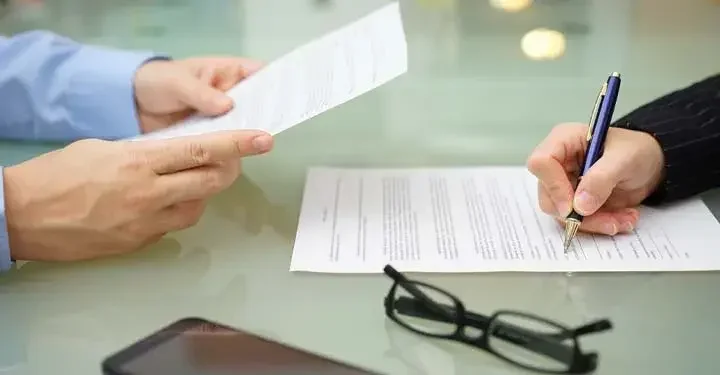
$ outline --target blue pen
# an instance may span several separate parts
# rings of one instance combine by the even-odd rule
[[[603,84],[595,104],[589,124],[587,136],[588,145],[583,163],[580,170],[578,181],[582,178],[595,163],[601,158],[608,130],[610,126],[619,92],[620,85],[621,81],[619,73],[613,72],[604,84]],[[565,235],[563,243],[566,255],[573,240],[574,239],[584,217],[572,209],[565,222]]]

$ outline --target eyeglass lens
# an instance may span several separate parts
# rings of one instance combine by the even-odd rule
[[[488,346],[499,355],[521,365],[546,371],[558,372],[567,371],[574,355],[574,341],[570,338],[564,337],[562,328],[534,318],[518,314],[507,313],[498,315],[489,327]],[[522,332],[534,333],[530,335],[523,335]]]
[[[395,317],[401,322],[414,330],[434,335],[443,335],[445,336],[453,334],[456,330],[454,308],[455,303],[453,298],[439,290],[426,286],[418,284],[413,285],[427,296],[431,300],[436,303],[450,308],[445,316],[440,316],[427,309],[424,303],[418,300],[403,287],[399,286],[394,295]],[[428,315],[434,316],[437,319],[428,319]]]

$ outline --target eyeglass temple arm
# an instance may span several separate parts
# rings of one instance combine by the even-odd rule
[[[454,315],[452,314],[452,310],[449,310],[438,308],[440,305],[436,303],[409,280],[401,273],[388,264],[384,268],[384,273],[399,285],[400,285],[416,299],[421,301],[426,308],[423,310],[433,310],[428,313],[434,313],[437,318],[441,314],[443,321],[452,322]]]
[[[565,335],[550,335],[535,332],[503,322],[495,325],[492,335],[504,341],[518,345],[534,352],[543,354],[562,362],[570,363],[573,358],[573,348],[562,344]],[[399,297],[395,302],[395,309],[402,314],[447,323],[455,323],[454,319],[439,315],[429,310],[422,302],[406,297]],[[465,311],[466,318],[465,323],[484,332],[487,331],[490,319],[482,314]],[[446,305],[435,303],[451,314],[454,308]]]
[[[578,337],[586,335],[600,333],[609,330],[613,328],[612,323],[607,319],[600,319],[602,320],[597,320],[584,325],[574,329],[570,332],[572,337]]]

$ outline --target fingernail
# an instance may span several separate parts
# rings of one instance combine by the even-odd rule
[[[558,211],[558,215],[562,217],[566,217],[570,212],[570,205],[564,202],[557,202],[556,205],[556,210]]]
[[[633,222],[627,221],[625,222],[624,222],[622,226],[624,232],[630,233],[634,231],[634,227],[632,223]]]
[[[252,144],[255,149],[260,152],[264,152],[269,150],[272,146],[272,137],[269,135],[261,135],[253,139]]]
[[[597,199],[589,193],[585,191],[581,191],[575,196],[574,201],[574,207],[578,210],[580,214],[585,215],[590,214],[592,210],[596,208],[597,204],[596,205]]]
[[[604,229],[605,234],[612,236],[613,235],[617,234],[618,230],[616,224],[614,223],[607,223],[609,224],[605,224],[603,229]]]
[[[637,219],[639,216],[639,212],[635,209],[627,209],[625,212],[626,215],[632,218],[632,220],[637,220]]]

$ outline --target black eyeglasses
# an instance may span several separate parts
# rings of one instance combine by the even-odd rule
[[[387,295],[384,302],[387,317],[409,330],[425,336],[456,341],[484,350],[510,363],[528,370],[553,374],[583,374],[592,372],[597,368],[598,354],[593,352],[582,353],[578,340],[580,336],[606,331],[612,328],[611,321],[604,319],[595,321],[574,329],[531,314],[514,311],[498,311],[490,317],[466,310],[462,302],[452,294],[429,284],[409,279],[388,264],[383,270],[394,282]]]

